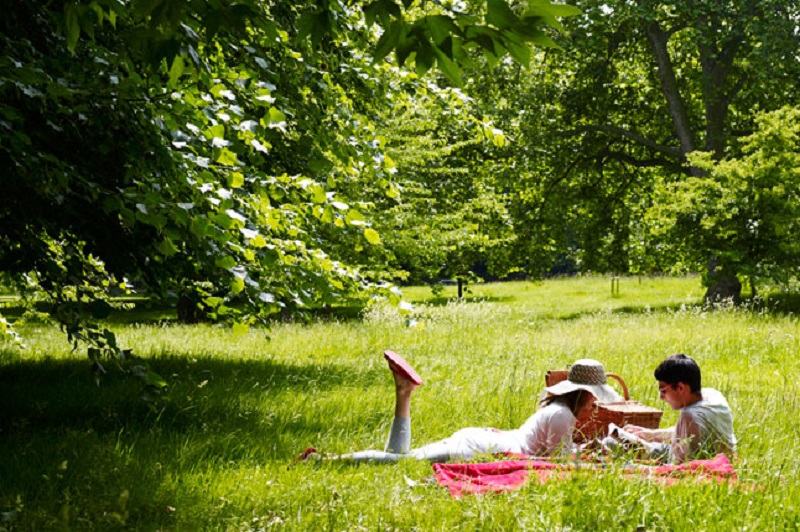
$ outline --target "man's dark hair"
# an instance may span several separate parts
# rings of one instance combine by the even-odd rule
[[[675,386],[680,382],[687,384],[693,393],[698,393],[701,389],[701,372],[699,366],[692,358],[682,354],[674,354],[665,359],[656,369],[654,373],[656,380]]]

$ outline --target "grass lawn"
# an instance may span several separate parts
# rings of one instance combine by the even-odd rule
[[[698,278],[621,278],[619,294],[612,296],[609,277],[478,285],[461,303],[449,300],[456,288],[435,299],[427,288],[406,288],[405,296],[416,305],[412,317],[382,306],[369,309],[361,319],[327,319],[305,324],[276,323],[272,328],[237,336],[224,327],[114,318],[110,323],[120,340],[171,382],[165,396],[152,403],[141,401],[137,382],[112,371],[96,386],[84,355],[72,352],[56,326],[30,324],[17,327],[29,344],[26,350],[0,343],[0,530],[74,530],[383,530],[518,529],[541,530],[797,530],[800,526],[800,462],[795,455],[800,429],[797,412],[800,401],[800,325],[794,314],[736,309],[709,311],[697,306],[703,292]],[[721,389],[733,407],[740,458],[736,465],[742,485],[699,484],[688,481],[667,487],[647,481],[624,479],[614,467],[598,475],[577,474],[544,484],[531,483],[512,493],[452,499],[445,489],[422,482],[433,473],[429,463],[409,461],[392,466],[304,463],[287,470],[292,458],[309,445],[334,453],[384,446],[394,402],[392,378],[380,353],[387,348],[403,354],[426,380],[412,400],[414,442],[424,444],[469,426],[518,427],[534,412],[546,372],[587,356],[625,378],[634,399],[663,409],[651,371],[667,355],[682,351],[699,360],[705,385]],[[665,411],[662,427],[675,422],[675,412]]]

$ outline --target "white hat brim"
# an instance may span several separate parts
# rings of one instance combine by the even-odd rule
[[[552,386],[544,388],[546,392],[551,395],[563,395],[579,389],[587,391],[593,395],[598,402],[615,402],[625,400],[612,388],[606,384],[597,385],[579,384],[568,380],[564,380]]]

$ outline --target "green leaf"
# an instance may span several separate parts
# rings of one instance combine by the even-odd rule
[[[220,297],[215,296],[211,296],[203,299],[204,304],[211,308],[216,308],[224,303],[224,299]]]
[[[239,278],[235,277],[231,280],[230,289],[232,294],[237,294],[241,293],[244,288],[245,284],[244,279]]]
[[[462,72],[458,65],[441,50],[437,47],[435,47],[435,51],[439,68],[446,77],[456,86],[460,86],[462,82]]]
[[[582,11],[572,6],[558,4],[540,3],[530,3],[522,16],[526,19],[536,18],[562,33],[566,31],[564,27],[556,17],[565,17],[579,15]]]
[[[243,186],[244,182],[244,175],[239,172],[232,172],[228,177],[228,186],[232,188],[239,188]]]
[[[235,153],[224,147],[220,149],[219,154],[215,160],[220,164],[228,166],[232,166],[236,165],[238,161],[237,156]]]
[[[583,12],[578,8],[574,6],[562,4],[530,3],[523,14],[523,18],[534,17],[540,17],[543,19],[550,21],[554,20],[554,17],[568,17],[580,15]]]
[[[364,236],[369,243],[373,245],[378,245],[381,240],[378,232],[371,228],[365,228],[364,232]]]
[[[174,255],[178,252],[178,249],[170,238],[165,238],[157,245],[157,249],[163,256],[170,257]]]
[[[181,55],[176,55],[172,63],[169,73],[169,85],[176,86],[181,76],[184,72],[185,66],[183,58]]]
[[[416,51],[419,46],[417,37],[410,33],[408,35],[404,36],[399,40],[395,50],[395,55],[398,65],[404,65],[411,53]]]
[[[515,61],[524,67],[528,67],[530,65],[531,53],[530,46],[524,42],[519,42],[512,39],[508,39],[504,43],[510,54]]]
[[[143,19],[149,16],[153,11],[163,0],[132,0],[131,4],[136,14],[139,18]]]
[[[423,19],[427,25],[431,35],[436,44],[441,44],[444,40],[453,35],[460,35],[461,31],[452,18],[444,15],[430,15]]]
[[[262,235],[258,234],[253,238],[251,239],[250,244],[252,246],[256,248],[261,248],[266,247],[267,243],[265,239]]]
[[[531,43],[538,45],[542,47],[558,49],[560,50],[564,48],[557,44],[554,40],[544,33],[540,33],[540,34],[536,36],[529,39]]]
[[[432,47],[426,42],[422,42],[417,52],[415,58],[415,65],[417,74],[421,76],[423,75],[433,66],[436,56]]]
[[[354,209],[350,209],[345,218],[346,224],[357,226],[365,224],[365,219],[361,213]]]
[[[149,369],[148,368],[142,379],[146,385],[153,386],[159,388],[163,388],[167,386],[167,382],[162,376],[155,372]]]
[[[572,5],[560,4],[551,4],[547,6],[547,10],[554,16],[561,17],[568,17],[580,15],[583,12],[578,8]]]
[[[312,197],[312,202],[319,204],[326,203],[327,197],[325,190],[321,185],[316,184],[311,187]]]
[[[191,220],[190,226],[190,230],[194,235],[202,238],[207,235],[210,223],[208,219],[204,217],[196,217]]]
[[[323,223],[330,223],[334,220],[334,215],[332,207],[330,205],[326,205],[322,211],[320,219]]]
[[[100,349],[93,347],[89,347],[87,351],[89,359],[94,362],[98,361],[102,354]]]
[[[381,36],[373,51],[373,63],[376,63],[384,59],[397,45],[406,30],[406,22],[399,20],[394,20]]]
[[[509,6],[505,0],[487,0],[487,7],[486,22],[493,25],[498,28],[503,29],[512,28],[519,24],[520,20]]]
[[[331,31],[330,12],[326,9],[322,9],[312,12],[306,12],[301,15],[298,25],[298,32],[297,36],[298,40],[303,39],[310,34],[312,46],[317,46],[321,41],[324,35]]]
[[[220,138],[225,138],[225,127],[221,124],[217,124],[208,128],[204,133],[204,134],[207,139]]]
[[[367,26],[372,26],[377,18],[379,17],[384,27],[389,25],[392,18],[401,18],[401,8],[392,0],[377,0],[364,7],[363,9]]]
[[[215,262],[215,265],[220,268],[228,270],[236,266],[236,262],[234,258],[230,256],[219,257]]]
[[[79,12],[80,6],[70,3],[66,3],[64,9],[64,21],[66,34],[67,46],[70,52],[74,53],[80,34],[80,23]]]
[[[286,124],[286,118],[285,114],[275,107],[271,107],[268,112],[269,127],[274,128],[284,128]]]

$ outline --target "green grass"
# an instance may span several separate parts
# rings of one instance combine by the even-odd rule
[[[375,307],[360,320],[325,320],[302,325],[278,323],[270,330],[235,336],[226,328],[207,325],[150,324],[118,318],[110,323],[121,340],[170,381],[168,393],[153,405],[139,399],[137,382],[112,372],[96,387],[83,356],[71,352],[56,328],[35,324],[19,326],[29,345],[23,352],[7,344],[0,354],[0,530],[90,529],[183,530],[381,530],[518,529],[767,530],[800,529],[800,483],[795,449],[799,434],[800,325],[795,315],[731,309],[710,312],[696,306],[703,294],[698,278],[622,278],[619,296],[612,296],[608,277],[589,277],[545,282],[478,285],[463,303],[436,299],[423,287],[404,290],[415,306],[412,326],[395,308]],[[595,357],[626,380],[634,399],[662,408],[651,372],[666,355],[682,351],[696,358],[704,371],[704,385],[718,387],[731,402],[740,443],[738,469],[744,487],[687,483],[669,487],[622,478],[612,470],[597,476],[579,474],[543,485],[532,483],[513,493],[452,499],[444,489],[420,482],[432,474],[429,464],[409,461],[393,466],[304,463],[287,471],[290,459],[310,444],[329,453],[384,446],[393,403],[392,380],[380,353],[388,347],[405,355],[426,380],[413,399],[413,440],[421,445],[467,426],[517,427],[532,414],[548,369],[561,368],[578,358]],[[675,422],[675,413],[667,410],[661,425]]]

